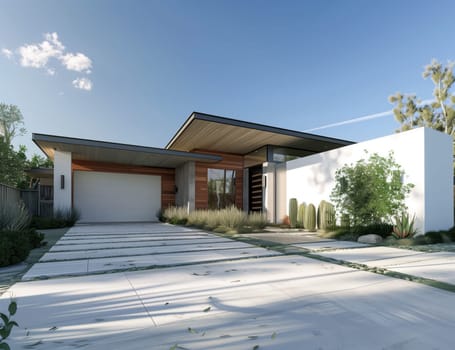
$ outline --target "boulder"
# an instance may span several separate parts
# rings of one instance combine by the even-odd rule
[[[380,236],[376,234],[366,234],[368,235],[363,235],[359,237],[357,241],[360,243],[373,244],[381,243],[383,240],[384,239]]]

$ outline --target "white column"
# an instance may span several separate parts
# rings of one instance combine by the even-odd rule
[[[54,213],[59,210],[68,210],[72,208],[72,156],[71,152],[62,152],[55,150],[54,153],[54,201],[53,203]]]

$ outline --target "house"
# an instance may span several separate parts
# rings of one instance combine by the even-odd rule
[[[307,186],[318,187],[332,180],[333,174],[340,162],[333,161],[353,158],[346,157],[352,147],[359,149],[364,146],[348,141],[196,112],[193,112],[164,148],[148,147],[33,133],[33,140],[46,155],[54,161],[54,210],[76,208],[80,213],[80,220],[84,222],[155,221],[160,210],[173,205],[194,209],[215,209],[233,205],[248,211],[264,211],[271,222],[280,222],[286,213],[286,203],[290,197],[305,197],[305,193],[315,192]],[[427,129],[422,132],[391,135],[401,138],[416,134],[414,142],[425,144],[428,134],[437,140],[435,148],[422,148],[416,171],[428,176],[425,164],[430,165],[427,153],[441,150],[441,162],[433,162],[430,166],[447,167],[447,136]],[[311,177],[306,170],[310,164],[330,164],[330,169],[325,165],[323,178],[311,168]],[[299,185],[295,173],[296,166],[302,172],[302,176],[320,181]],[[433,189],[425,182],[418,185],[418,190],[428,193]],[[387,150],[387,144],[379,142],[376,148]],[[327,185],[323,190],[318,192],[320,196],[327,196]],[[435,180],[445,185],[445,176]],[[310,200],[317,200],[318,193],[313,193]],[[446,226],[450,223],[445,218],[440,225]],[[451,165],[451,140],[449,160]],[[443,199],[444,206],[449,203]],[[435,204],[431,200],[428,205]]]

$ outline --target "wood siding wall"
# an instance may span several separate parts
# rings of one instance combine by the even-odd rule
[[[244,163],[242,155],[231,154],[207,151],[197,149],[199,150],[194,150],[195,152],[222,156],[223,160],[216,163],[209,163],[195,162],[195,209],[208,209],[208,168],[217,169],[228,169],[236,171],[236,194],[235,198],[236,206],[242,209],[243,205],[243,165]]]
[[[150,175],[156,175],[161,176],[161,205],[162,209],[175,205],[175,169],[163,168],[158,168],[143,166],[127,165],[111,163],[77,160],[73,160],[72,165],[72,171],[88,171],[105,172]]]

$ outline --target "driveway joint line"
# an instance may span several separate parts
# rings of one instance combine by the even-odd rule
[[[134,292],[141,303],[145,311],[149,317],[152,321],[154,326],[156,327],[158,326],[156,322],[146,306],[143,300],[130,280],[125,272],[123,274],[126,279]]]

